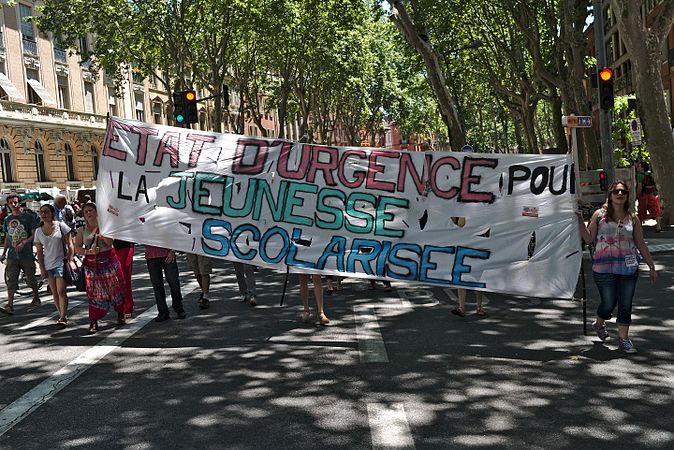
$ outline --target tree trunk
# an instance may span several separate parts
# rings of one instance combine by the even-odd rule
[[[664,94],[661,72],[660,51],[662,43],[674,23],[674,2],[665,2],[649,30],[641,19],[641,1],[629,0],[611,0],[611,5],[616,13],[619,29],[629,52],[635,77],[637,95],[640,102],[640,113],[651,156],[651,164],[660,196],[661,203],[674,204],[674,179],[671,175],[674,171],[674,140],[666,104],[663,100]],[[668,206],[662,210],[662,224],[669,225],[672,221],[672,207]]]
[[[408,14],[403,0],[389,0],[392,10],[391,18],[406,40],[420,55],[426,68],[426,75],[432,90],[436,96],[443,120],[447,127],[451,149],[458,152],[465,144],[465,136],[461,127],[455,102],[449,91],[444,75],[439,62],[439,58],[436,52],[426,39],[423,39],[418,31],[417,26]]]

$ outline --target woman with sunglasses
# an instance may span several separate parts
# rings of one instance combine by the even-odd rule
[[[68,321],[67,315],[68,301],[66,294],[66,284],[64,278],[64,262],[70,264],[73,260],[73,248],[69,226],[55,220],[55,208],[48,203],[40,207],[39,212],[42,225],[34,231],[38,262],[42,278],[47,280],[59,317],[55,325],[66,328]]]
[[[636,349],[628,336],[631,320],[632,302],[638,277],[638,252],[649,267],[651,284],[655,284],[657,274],[654,263],[643,237],[643,231],[639,220],[631,209],[630,193],[625,182],[617,179],[610,187],[606,203],[594,213],[587,227],[579,214],[579,224],[581,236],[586,243],[594,243],[595,248],[592,267],[594,279],[600,293],[600,304],[597,310],[597,317],[592,327],[603,342],[610,338],[605,322],[610,318],[617,305],[618,348],[628,353],[635,353]]]
[[[117,325],[125,325],[125,320],[123,306],[125,290],[125,281],[121,266],[113,246],[113,238],[102,236],[99,232],[98,219],[96,206],[92,201],[82,206],[86,226],[79,228],[75,241],[75,252],[85,257],[84,262],[84,270],[86,282],[86,292],[89,302],[89,318],[90,322],[89,335],[98,332],[98,321],[106,315],[111,305],[118,314],[117,319]]]

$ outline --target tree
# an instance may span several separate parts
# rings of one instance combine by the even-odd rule
[[[609,0],[616,18],[619,30],[629,53],[632,64],[639,103],[639,112],[649,147],[653,170],[662,201],[672,202],[674,198],[674,179],[670,176],[674,171],[674,139],[666,105],[663,100],[664,94],[661,72],[661,63],[660,52],[663,43],[674,24],[674,1],[668,1],[661,3],[651,20],[644,20],[641,13],[644,4],[644,0]],[[669,224],[673,219],[671,206],[663,211],[663,224]]]
[[[451,148],[458,152],[465,144],[465,136],[458,115],[457,106],[447,86],[445,75],[440,65],[439,55],[429,42],[429,37],[425,30],[425,26],[422,21],[415,21],[409,13],[404,0],[388,0],[392,9],[391,18],[409,44],[418,52],[424,63],[427,78],[432,90],[436,97],[443,120],[446,124]],[[419,17],[423,14],[418,1],[410,1],[415,16]]]

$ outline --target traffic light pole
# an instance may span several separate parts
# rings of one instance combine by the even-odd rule
[[[611,131],[612,119],[612,111],[608,110],[604,110],[601,106],[601,101],[599,101],[599,120],[601,144],[602,165],[605,172],[607,172],[609,182],[612,183],[615,178],[615,170],[614,163]],[[594,29],[595,43],[595,51],[597,63],[597,84],[600,86],[599,74],[602,68],[606,67],[606,55],[604,39],[604,20],[603,15],[602,0],[593,0]]]

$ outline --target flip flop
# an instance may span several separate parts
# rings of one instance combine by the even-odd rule
[[[457,307],[451,310],[452,314],[462,317],[465,317],[465,313],[462,308]]]
[[[14,315],[14,308],[7,305],[3,307],[0,307],[0,311],[8,315]]]

